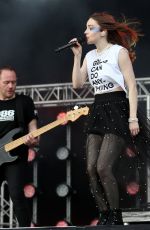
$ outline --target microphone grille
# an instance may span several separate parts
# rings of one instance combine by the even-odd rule
[[[86,41],[86,37],[84,36],[82,37],[80,37],[77,39],[80,44],[82,44]]]

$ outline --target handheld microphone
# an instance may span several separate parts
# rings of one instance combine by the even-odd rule
[[[76,46],[76,42],[81,43],[79,44],[83,44],[86,40],[86,38],[84,37],[80,37],[76,39],[78,40],[76,41],[74,41],[67,44],[63,46],[59,47],[56,49],[55,48],[55,52],[59,52],[67,48],[70,48]]]

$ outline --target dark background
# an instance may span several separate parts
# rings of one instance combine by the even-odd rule
[[[41,84],[61,82],[70,82],[73,57],[70,49],[59,54],[54,52],[55,48],[65,44],[72,38],[82,36],[84,32],[87,19],[88,19],[89,15],[96,11],[107,11],[119,18],[124,15],[128,18],[134,18],[139,20],[142,24],[142,30],[145,35],[137,45],[137,60],[134,65],[135,69],[136,77],[149,77],[149,65],[150,55],[149,51],[150,47],[149,10],[149,1],[145,0],[141,1],[131,0],[133,1],[127,0],[123,1],[119,0],[68,0],[0,0],[0,65],[7,64],[15,65],[19,75],[19,84],[23,85],[30,84]],[[85,52],[88,46],[84,45],[84,50]]]
[[[138,19],[142,24],[141,28],[145,36],[139,42],[136,47],[137,59],[134,64],[135,73],[137,78],[146,77],[150,76],[149,62],[150,58],[150,51],[149,4],[149,0],[138,1],[132,0],[58,0],[0,0],[0,66],[7,65],[15,67],[17,71],[19,80],[18,85],[28,85],[58,83],[67,82],[71,82],[71,75],[73,59],[73,55],[69,49],[59,53],[54,52],[55,48],[66,44],[71,38],[82,36],[85,29],[86,22],[90,14],[97,11],[107,11],[119,18],[124,15],[128,18]],[[38,160],[39,166],[39,173],[38,182],[39,186],[38,207],[38,221],[40,226],[55,225],[58,220],[65,218],[66,212],[66,200],[56,196],[55,190],[57,185],[65,180],[66,167],[65,162],[60,162],[56,157],[56,152],[59,146],[66,146],[66,126],[59,126],[41,137],[40,151]],[[72,182],[73,192],[71,202],[71,217],[73,225],[84,225],[89,224],[91,220],[97,216],[97,211],[93,200],[89,190],[85,161],[85,133],[83,129],[85,118],[83,117],[71,124],[71,151],[72,173]],[[120,183],[121,197],[121,206],[125,208],[135,208],[137,204],[137,197],[128,195],[125,191],[125,185],[130,180],[134,180],[136,172],[130,174],[129,179],[125,168],[121,175],[126,175],[125,183]],[[56,119],[57,114],[61,111],[65,111],[71,109],[66,107],[59,107],[55,108],[39,108],[39,126],[42,126]],[[142,204],[146,202],[146,194],[144,189],[142,196]],[[85,43],[83,51],[85,53],[89,49]],[[142,184],[145,185],[145,177],[142,177]],[[128,159],[124,156],[127,167],[128,165]],[[145,171],[142,171],[145,176]]]

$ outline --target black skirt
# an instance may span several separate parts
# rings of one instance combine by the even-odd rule
[[[91,105],[89,114],[87,120],[87,127],[86,129],[88,134],[91,133],[95,134],[104,135],[108,133],[111,133],[121,137],[125,140],[126,145],[126,149],[129,149],[135,152],[136,154],[141,152],[149,155],[150,149],[150,121],[143,112],[141,112],[139,107],[138,110],[137,114],[139,121],[140,131],[138,135],[134,137],[130,134],[128,118],[129,120],[129,101],[124,91],[117,91],[115,92],[95,95],[95,99],[93,104]]]
[[[95,98],[94,103],[91,105],[89,114],[87,118],[86,125],[86,131],[87,135],[91,134],[91,133],[104,136],[105,134],[110,133],[118,136],[124,139],[125,145],[123,152],[122,152],[118,161],[115,173],[118,183],[120,191],[123,191],[123,193],[120,192],[120,207],[126,207],[125,205],[130,201],[130,207],[135,209],[135,203],[130,200],[134,200],[131,194],[128,190],[128,186],[130,189],[131,184],[138,187],[137,196],[134,196],[136,201],[143,208],[147,201],[147,194],[146,196],[147,186],[147,163],[150,156],[150,121],[144,113],[138,106],[137,116],[139,120],[140,131],[138,135],[133,137],[130,133],[128,120],[129,116],[129,101],[126,96],[125,92],[121,91],[117,92],[107,93],[100,95],[96,95]]]

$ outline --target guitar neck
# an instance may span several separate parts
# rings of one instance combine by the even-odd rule
[[[51,129],[67,121],[66,117],[64,118],[62,118],[55,121],[40,128],[31,132],[31,134],[34,136],[32,137],[37,137]],[[26,135],[24,136],[23,136],[9,143],[4,146],[6,152],[8,152],[23,144],[24,144],[25,140],[25,139],[27,135]]]

